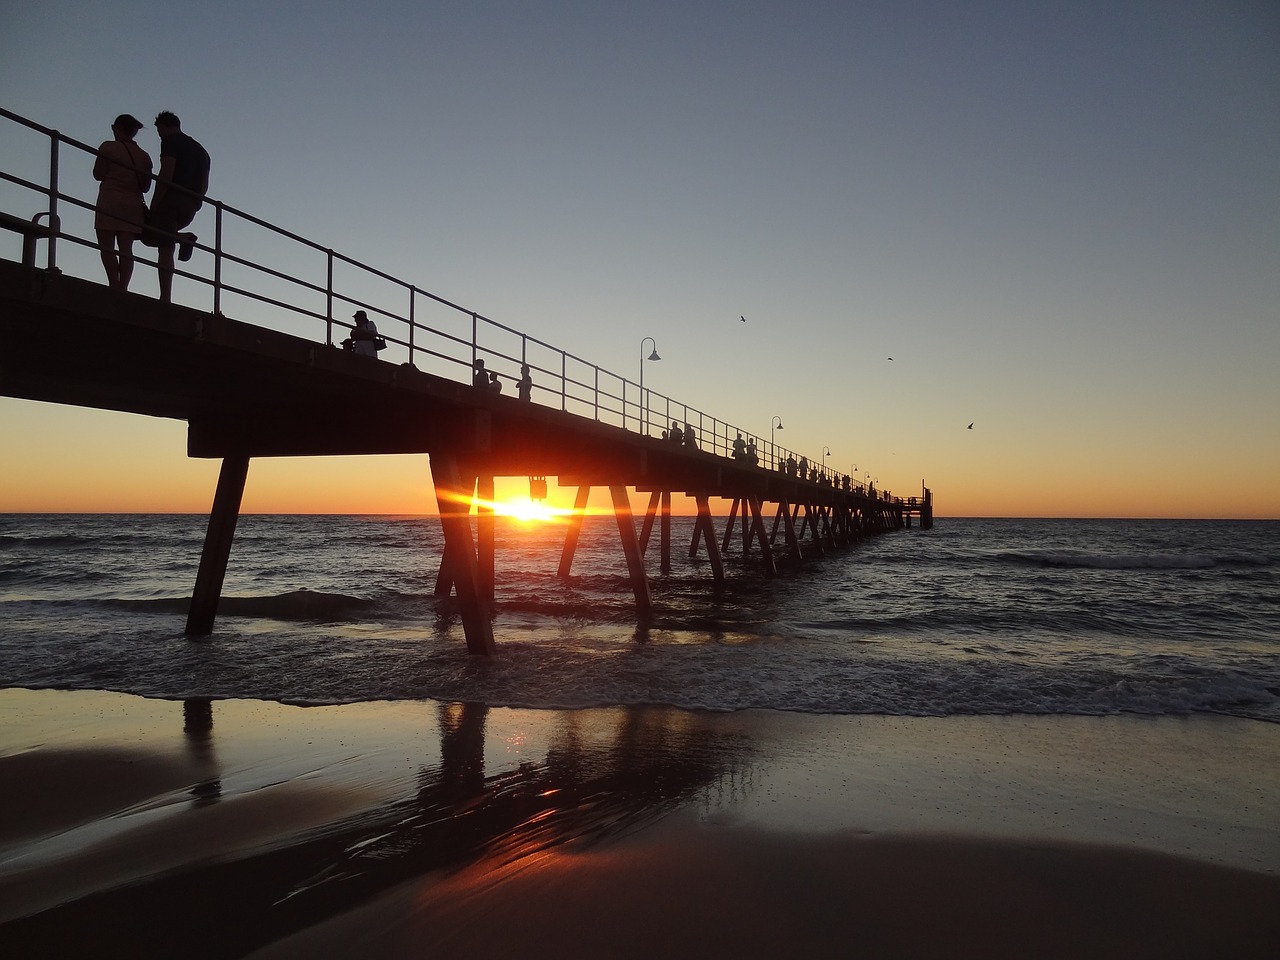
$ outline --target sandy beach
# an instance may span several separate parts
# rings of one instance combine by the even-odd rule
[[[656,708],[541,712],[405,701],[305,708],[252,701],[157,701],[104,692],[0,691],[0,952],[7,956],[424,957],[460,950],[479,957],[779,956],[958,957],[1272,957],[1280,933],[1280,727],[1230,718],[817,716],[754,711],[717,715]]]

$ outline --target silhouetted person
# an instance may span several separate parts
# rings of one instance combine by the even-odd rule
[[[803,456],[799,459],[798,468],[798,477],[803,480],[808,478],[809,468],[807,457]]]
[[[189,261],[197,236],[182,230],[190,224],[201,207],[209,182],[210,158],[203,145],[181,131],[179,118],[167,110],[157,115],[155,125],[161,140],[160,167],[142,239],[146,245],[156,247],[161,302],[170,302],[174,267],[174,247],[180,243],[179,260]]]
[[[502,392],[502,385],[500,381],[498,373],[495,371],[490,371],[489,375],[490,377],[488,388],[491,392],[497,394]]]
[[[693,449],[698,449],[697,437],[695,429],[690,425],[686,423],[684,430],[684,445]]]
[[[798,467],[796,461],[792,455],[788,455],[785,462],[787,475],[793,477],[796,475]]]
[[[351,336],[352,349],[355,354],[363,356],[375,357],[379,348],[378,344],[379,336],[375,323],[370,319],[365,310],[357,310],[353,316],[354,326]]]
[[[111,126],[114,139],[103,142],[98,149],[93,169],[93,177],[100,182],[94,224],[102,261],[111,289],[127,290],[134,266],[133,243],[141,235],[147,212],[144,194],[149,189],[153,164],[151,158],[133,139],[144,124],[131,115],[125,114],[117,117]]]
[[[746,445],[740,432],[738,433],[733,444],[732,453],[733,460],[741,461],[746,458]]]
[[[747,462],[752,465],[758,465],[759,459],[754,438],[748,440],[746,454],[747,452]]]
[[[684,439],[683,433],[677,421],[673,420],[668,435],[668,439],[674,443],[683,445]]]
[[[532,388],[533,384],[528,364],[522,364],[521,369],[521,377],[517,384],[517,391],[518,399],[522,401],[531,401]]]
[[[473,386],[487,390],[489,386],[489,377],[488,372],[485,368],[485,363],[483,359],[475,359],[473,366]]]

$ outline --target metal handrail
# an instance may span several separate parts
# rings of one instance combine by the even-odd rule
[[[324,322],[324,344],[335,344],[334,328],[353,330],[354,324],[334,316],[338,305],[368,311],[390,347],[405,357],[405,364],[457,380],[458,368],[466,369],[462,382],[469,382],[477,359],[529,365],[532,374],[551,379],[551,385],[534,380],[534,392],[562,410],[645,435],[673,421],[695,428],[699,450],[730,458],[737,435],[756,442],[759,468],[777,471],[788,458],[801,459],[794,451],[764,442],[759,435],[638,384],[560,348],[221,201],[204,196],[214,215],[213,245],[195,244],[196,249],[212,254],[212,277],[178,268],[175,275],[210,289],[212,313],[222,315],[227,295],[283,311],[289,321]],[[49,139],[48,185],[0,169],[0,181],[45,197],[49,226],[38,233],[47,242],[46,270],[59,271],[56,241],[61,238],[79,247],[98,249],[96,239],[87,240],[61,218],[58,204],[67,204],[75,211],[94,211],[95,203],[65,192],[59,187],[60,144],[97,158],[97,149],[0,107],[0,115]],[[323,280],[306,279],[293,268],[272,266],[227,240],[228,223],[258,228],[268,242],[286,241],[323,258]],[[467,336],[420,320],[420,314],[438,307],[469,323]],[[388,295],[365,293],[370,283],[390,286],[404,307],[391,307]],[[338,267],[356,270],[357,279],[339,288],[334,275]],[[823,477],[839,487],[842,475],[811,459]],[[286,299],[271,283],[283,284],[299,299]],[[309,309],[297,300],[312,295],[317,304]],[[501,339],[518,343],[518,354],[500,344]],[[853,490],[866,489],[854,478]],[[278,330],[257,318],[256,324]],[[141,255],[136,260],[155,265]]]

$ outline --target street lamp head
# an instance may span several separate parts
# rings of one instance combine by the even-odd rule
[[[647,359],[651,361],[656,361],[661,360],[661,357],[657,354],[655,345],[655,347]]]
[[[775,415],[773,419],[777,421],[775,425],[774,423],[771,428],[780,430],[784,428],[780,416]]]

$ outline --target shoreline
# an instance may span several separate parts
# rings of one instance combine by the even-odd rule
[[[702,954],[729,942],[742,957],[776,955],[774,934],[755,928],[763,911],[790,940],[827,953],[859,931],[878,957],[910,944],[946,955],[1025,956],[1105,956],[1112,943],[1189,945],[1214,932],[1246,957],[1254,942],[1277,943],[1280,899],[1280,727],[1233,718],[820,716],[759,711],[710,715],[660,707],[541,711],[407,700],[305,708],[260,701],[161,701],[111,693],[0,689],[0,945],[80,950],[121,938],[141,957],[192,949],[187,925],[216,914],[229,920],[195,956],[343,956],[339,942],[370,956],[416,956],[413,945],[452,943],[479,953],[572,956],[611,951],[592,937],[624,935],[637,956],[677,941]],[[1063,954],[1031,935],[1058,927]],[[951,940],[930,941],[944,915]],[[648,906],[604,922],[626,903]]]

